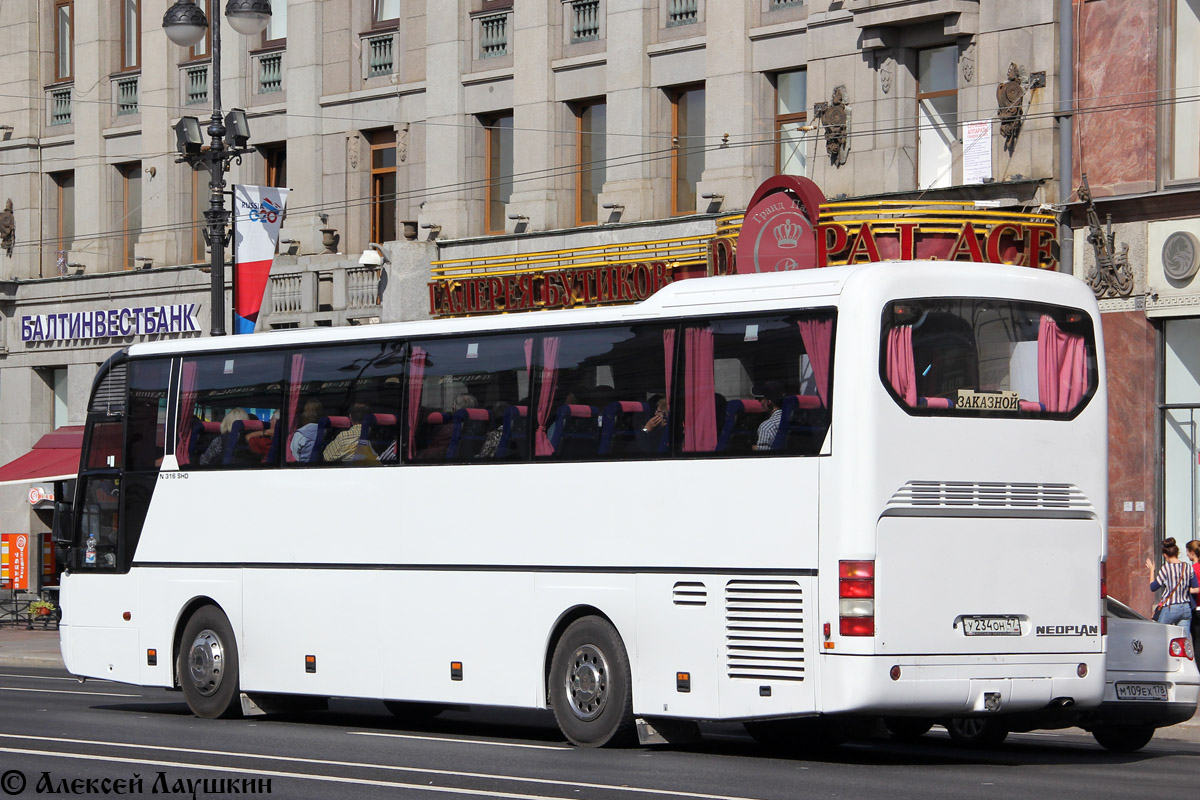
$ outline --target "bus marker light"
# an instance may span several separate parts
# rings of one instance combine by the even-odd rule
[[[315,655],[305,655],[305,673],[316,673],[316,659]]]
[[[844,636],[874,636],[874,617],[842,617],[840,620],[840,633]]]
[[[122,619],[125,621],[130,621],[131,619],[131,612],[127,611],[122,613]]]
[[[893,681],[898,681],[901,676],[901,669],[899,665],[893,665],[890,670],[889,675]]]
[[[677,691],[683,693],[690,693],[690,672],[676,672],[676,681]]]
[[[450,665],[451,679],[454,681],[463,681],[463,664],[459,661],[452,661]]]
[[[823,642],[824,649],[830,650],[835,649],[835,643],[831,641]]]
[[[157,653],[156,649],[147,649],[147,662],[148,666],[157,666]]]
[[[1088,675],[1088,667],[1086,663],[1079,663],[1077,667],[1077,673],[1078,677],[1083,678]]]
[[[831,636],[831,626],[829,622],[825,622],[823,626],[823,634],[825,639],[828,640]]]

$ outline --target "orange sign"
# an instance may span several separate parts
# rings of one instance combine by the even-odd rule
[[[29,582],[30,536],[26,534],[0,534],[0,587],[12,590],[29,590]]]

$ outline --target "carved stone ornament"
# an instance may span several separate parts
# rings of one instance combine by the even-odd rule
[[[1123,243],[1118,251],[1115,234],[1112,230],[1112,217],[1108,215],[1106,228],[1101,228],[1100,220],[1091,195],[1086,173],[1081,176],[1081,186],[1078,193],[1080,201],[1085,202],[1089,231],[1086,241],[1092,245],[1096,264],[1088,270],[1086,280],[1098,299],[1129,297],[1133,289],[1134,281],[1128,258],[1129,244]]]
[[[965,49],[960,59],[962,76],[965,83],[972,83],[975,73],[976,60],[975,51],[975,43],[971,42]]]
[[[894,72],[894,61],[890,56],[884,58],[879,68],[880,84],[881,91],[886,95],[890,93],[892,87]]]
[[[355,170],[358,168],[359,156],[359,142],[360,138],[357,133],[352,133],[347,135],[347,153],[350,170]]]
[[[397,159],[399,163],[405,163],[407,158],[410,123],[402,123],[397,129]]]
[[[846,163],[849,151],[848,132],[848,110],[846,105],[845,86],[839,86],[834,89],[830,103],[825,110],[822,118],[827,152],[833,165],[839,167]]]
[[[0,213],[0,247],[2,247],[6,255],[11,258],[15,240],[15,222],[12,199],[8,199],[5,204],[4,210]]]
[[[1006,81],[998,85],[997,92],[998,116],[1000,123],[1000,131],[1005,140],[1005,149],[1012,153],[1023,122],[1023,100],[1024,90],[1019,79],[1019,69],[1015,63],[1010,63]]]

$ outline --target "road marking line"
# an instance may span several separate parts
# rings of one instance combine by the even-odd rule
[[[0,739],[9,739],[62,744],[93,745],[107,747],[137,749],[248,759],[258,759],[325,766],[361,768],[384,771],[405,772],[442,776],[573,787],[619,792],[691,798],[698,800],[755,800],[752,798],[637,787],[514,776],[358,762],[351,762],[278,755],[259,754],[107,741],[0,733]],[[54,754],[59,751],[32,751],[38,753]],[[10,748],[0,747],[0,753]]]
[[[73,677],[50,676],[23,674],[12,674],[0,673],[0,678],[12,678],[36,680],[68,681],[79,683],[83,682],[79,678]],[[88,681],[100,683],[112,683],[105,679],[87,678]]]
[[[535,749],[558,751],[570,751],[576,748],[560,745],[556,746],[513,743],[493,741],[464,739],[449,737],[440,737],[364,731],[347,731],[347,735],[381,737],[443,742],[476,744],[490,746]]]
[[[0,687],[0,691],[40,693],[79,695],[105,697],[142,697],[143,695],[137,694],[133,694],[68,690],[36,689],[32,688],[5,687]]]

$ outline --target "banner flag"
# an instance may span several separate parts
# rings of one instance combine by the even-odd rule
[[[287,196],[291,189],[262,186],[233,184],[234,208],[235,254],[233,288],[233,334],[253,333],[258,318],[277,244]]]

